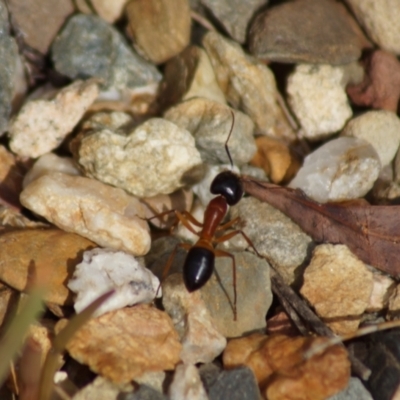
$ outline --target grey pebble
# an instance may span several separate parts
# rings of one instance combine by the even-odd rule
[[[348,387],[335,395],[328,398],[327,400],[373,400],[371,395],[364,386],[358,378],[351,377],[349,381]]]
[[[146,385],[140,385],[138,389],[134,392],[126,394],[122,393],[118,396],[118,400],[167,400],[168,398],[169,397],[163,395],[163,394],[152,388]]]

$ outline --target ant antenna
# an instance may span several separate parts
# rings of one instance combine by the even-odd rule
[[[233,111],[231,110],[232,119],[232,123],[229,134],[224,146],[226,151],[231,165],[231,169],[233,169],[233,161],[231,155],[229,151],[228,144],[228,142],[231,136],[233,129],[235,121],[235,117]]]

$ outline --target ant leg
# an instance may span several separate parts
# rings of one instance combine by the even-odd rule
[[[193,227],[189,224],[191,223],[194,225],[202,227],[203,225],[198,221],[189,213],[185,211],[185,212],[174,211],[178,219],[182,224],[184,226],[190,231],[196,235],[199,236],[199,232],[195,231]]]
[[[231,232],[218,238],[213,239],[213,242],[216,243],[220,243],[226,241],[239,234],[241,234],[248,244],[255,252],[261,259],[262,257],[262,256],[255,247],[254,245],[248,236],[241,230],[235,230]]]
[[[237,302],[236,281],[236,266],[235,259],[233,255],[225,251],[216,249],[215,252],[215,256],[218,257],[230,257],[232,261],[233,282],[233,291],[234,295],[233,306],[234,321],[238,320],[237,319]]]
[[[232,226],[240,222],[240,217],[237,217],[232,220],[229,221],[224,224],[218,226],[216,230],[217,231],[225,230],[230,228]]]
[[[183,212],[178,212],[182,217],[187,219],[188,221],[194,225],[199,227],[203,227],[203,224],[197,220],[194,216],[187,211],[181,211]]]

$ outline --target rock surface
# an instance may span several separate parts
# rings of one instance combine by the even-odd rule
[[[62,229],[79,234],[92,240],[101,246],[108,247],[129,252],[135,255],[143,255],[150,249],[150,238],[148,225],[143,219],[144,211],[139,201],[135,198],[126,194],[123,190],[111,187],[95,180],[82,177],[72,176],[61,173],[51,173],[43,176],[33,182],[22,191],[20,198],[21,202],[25,207],[42,216]]]
[[[208,400],[209,398],[205,390],[199,374],[198,370],[195,365],[189,364],[179,364],[175,370],[174,376],[169,389],[169,398],[177,400],[181,399],[202,400]]]

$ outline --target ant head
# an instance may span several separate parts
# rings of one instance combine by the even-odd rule
[[[224,197],[227,203],[231,206],[237,204],[243,196],[243,189],[240,177],[231,171],[223,171],[216,176],[212,182],[210,188],[210,192],[213,194],[220,195]]]

